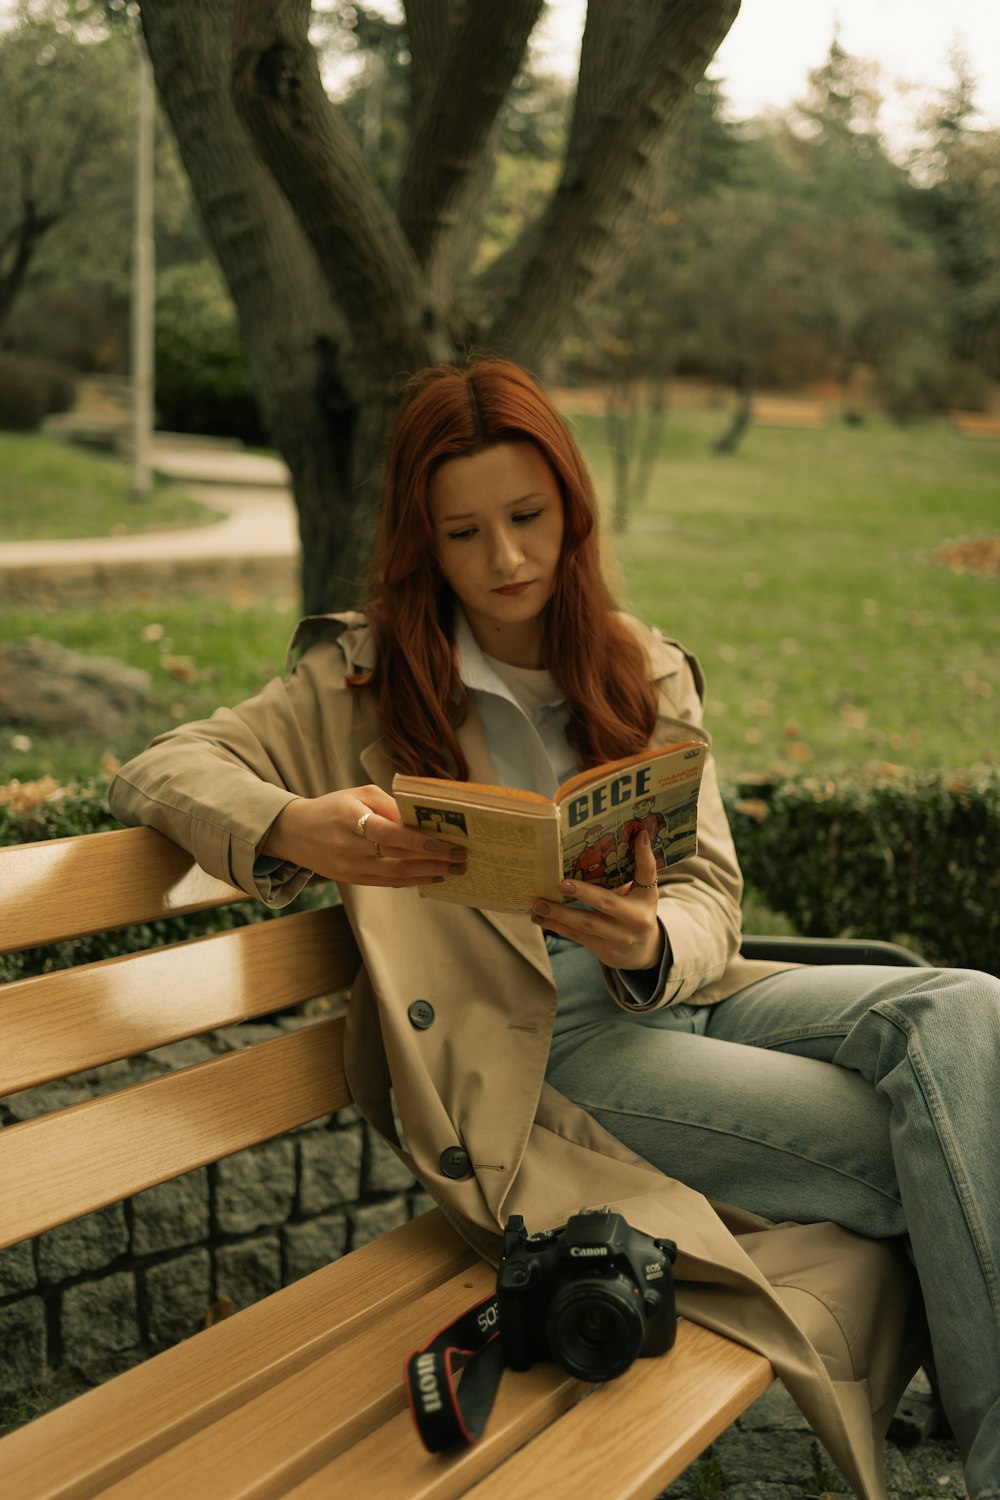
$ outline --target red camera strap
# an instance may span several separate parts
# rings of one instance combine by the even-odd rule
[[[422,1442],[429,1452],[436,1453],[474,1443],[483,1433],[503,1370],[496,1294],[492,1294],[470,1308],[408,1357],[405,1367],[405,1384],[410,1408]],[[456,1384],[456,1363],[464,1359],[460,1383]]]

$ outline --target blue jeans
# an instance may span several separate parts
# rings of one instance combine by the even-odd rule
[[[922,1288],[942,1401],[962,1453],[969,1495],[978,1500],[1000,1498],[1000,979],[974,971],[848,966],[828,966],[782,971],[713,1006],[680,1005],[645,1014],[623,1012],[609,997],[595,959],[585,948],[550,935],[547,940],[560,1000],[546,1079],[624,1143],[668,1174],[713,1197],[778,1220],[833,1221],[871,1237],[906,1234]]]

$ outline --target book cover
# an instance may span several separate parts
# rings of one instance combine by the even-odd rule
[[[421,887],[421,896],[490,910],[527,912],[538,897],[561,903],[560,882],[565,878],[617,888],[634,877],[633,844],[641,832],[648,832],[659,876],[697,850],[697,801],[708,746],[703,741],[687,740],[586,770],[564,782],[552,799],[525,790],[396,774],[392,788],[405,824],[468,849],[467,871],[434,886]]]

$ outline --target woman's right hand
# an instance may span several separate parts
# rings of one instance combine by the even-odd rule
[[[267,856],[283,860],[336,882],[396,888],[434,883],[465,870],[466,854],[463,848],[404,826],[395,800],[378,786],[370,785],[331,793],[315,798],[298,798],[287,804],[275,821],[261,851]]]

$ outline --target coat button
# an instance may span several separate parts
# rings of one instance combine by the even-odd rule
[[[421,999],[413,1002],[408,1008],[408,1016],[411,1023],[416,1029],[427,1029],[433,1024],[435,1017],[434,1008],[428,1001]]]
[[[459,1146],[453,1146],[442,1152],[439,1163],[442,1173],[450,1179],[459,1179],[471,1174],[471,1161],[467,1152]]]

